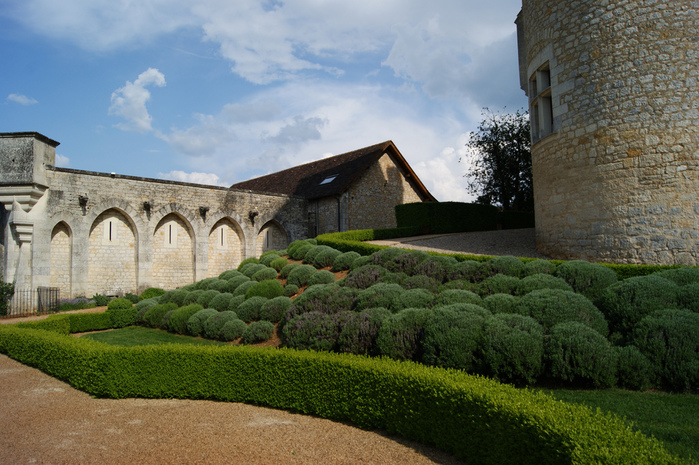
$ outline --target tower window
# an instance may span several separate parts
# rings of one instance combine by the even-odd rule
[[[532,142],[536,142],[554,132],[551,93],[551,78],[549,65],[547,62],[531,76],[529,81],[530,113]]]

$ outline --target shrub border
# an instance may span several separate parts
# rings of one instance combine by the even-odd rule
[[[671,456],[658,441],[633,430],[616,416],[594,412],[587,407],[559,402],[541,393],[518,389],[481,377],[450,370],[432,368],[413,363],[342,354],[249,347],[210,347],[177,345],[116,347],[68,336],[73,324],[67,314],[36,322],[2,326],[0,330],[0,352],[98,397],[187,398],[249,403],[290,410],[338,421],[349,421],[363,428],[378,429],[442,449],[475,464],[644,463],[682,463],[679,458]],[[94,326],[104,325],[104,319],[94,316]],[[87,317],[81,320],[81,330],[89,326]]]

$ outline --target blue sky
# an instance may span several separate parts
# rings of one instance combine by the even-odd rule
[[[221,185],[225,185],[392,139],[430,191],[440,200],[468,201],[473,198],[466,189],[469,153],[464,145],[482,117],[482,108],[510,112],[526,106],[526,97],[519,88],[515,20],[522,0],[357,0],[351,1],[283,0],[0,0],[0,132],[36,131],[62,143],[57,149],[57,165],[72,168]]]

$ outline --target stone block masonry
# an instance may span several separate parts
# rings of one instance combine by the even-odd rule
[[[520,80],[529,97],[534,141],[532,148],[537,242],[539,251],[555,258],[630,263],[697,265],[699,261],[699,85],[699,2],[683,0],[525,0],[517,21],[520,40]]]
[[[2,268],[5,281],[15,281],[18,288],[59,287],[63,298],[83,295],[137,293],[148,287],[171,289],[233,269],[245,258],[259,255],[266,249],[283,249],[290,241],[307,238],[307,201],[299,197],[259,193],[241,190],[53,167],[56,142],[35,133],[13,133],[0,136],[0,165],[18,146],[25,148],[22,168],[8,179],[0,172],[0,177]],[[35,160],[31,160],[26,153],[34,153]]]

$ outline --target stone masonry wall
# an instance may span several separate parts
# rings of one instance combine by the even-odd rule
[[[518,23],[523,30],[527,77],[548,64],[550,70],[553,117],[553,133],[532,146],[537,242],[540,251],[555,258],[632,263],[697,265],[699,261],[699,68],[699,3],[695,0],[557,0],[525,0]]]
[[[406,203],[418,202],[422,200],[388,154],[384,154],[381,158],[362,174],[360,178],[354,182],[348,191],[348,229],[391,228],[396,228],[395,205]]]

